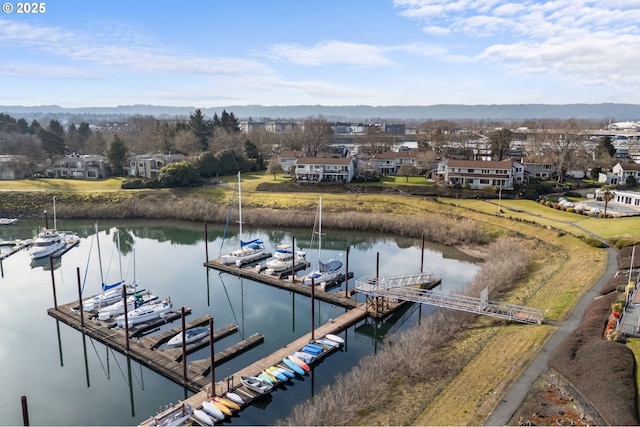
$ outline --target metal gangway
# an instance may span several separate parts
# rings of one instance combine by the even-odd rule
[[[440,307],[449,308],[479,314],[487,315],[528,324],[541,324],[545,321],[541,309],[533,308],[489,300],[487,288],[483,289],[479,298],[445,292],[423,289],[419,286],[433,282],[433,276],[429,273],[419,273],[415,274],[387,277],[382,278],[366,277],[356,280],[355,290],[367,296],[367,306],[378,312],[388,306],[391,300],[399,300],[432,305]]]

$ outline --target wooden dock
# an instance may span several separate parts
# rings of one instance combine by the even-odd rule
[[[1,246],[12,246],[9,250],[5,252],[0,254],[0,261],[4,260],[10,256],[20,251],[29,247],[33,244],[33,240],[26,240],[24,241],[7,241],[1,242]]]
[[[127,340],[124,328],[110,327],[112,323],[99,321],[92,317],[92,312],[84,313],[84,328],[81,322],[80,313],[74,308],[78,305],[77,301],[49,309],[48,314],[60,321],[80,331],[93,339],[130,357],[142,365],[151,369],[196,393],[211,382],[207,377],[192,370],[187,370],[185,377],[184,373],[185,369],[180,357],[176,361],[176,353],[157,350],[158,342],[156,337],[140,337],[136,339],[130,339],[128,351],[126,344]],[[166,319],[159,319],[158,322],[163,323],[181,318],[181,311],[174,311],[167,314]],[[214,332],[214,340],[223,335],[228,335],[233,328],[226,327],[221,330]],[[199,319],[194,323],[201,323],[208,322],[209,317]],[[185,313],[190,313],[191,309],[185,306]],[[253,346],[257,344],[253,341],[246,346]],[[195,347],[191,347],[189,351],[193,352]],[[219,357],[228,357],[224,353]],[[156,323],[155,328],[159,327]]]
[[[250,365],[215,383],[213,392],[211,386],[211,381],[200,391],[177,405],[157,415],[146,420],[139,425],[143,426],[150,425],[154,420],[173,410],[184,403],[188,403],[194,408],[200,407],[205,400],[209,400],[214,395],[220,395],[228,391],[235,391],[245,399],[245,405],[249,405],[252,401],[261,396],[243,386],[240,379],[243,376],[252,376],[273,365],[281,364],[283,358],[301,349],[314,339],[318,339],[329,333],[337,334],[366,317],[367,313],[364,304],[360,304],[353,309],[319,326],[313,331],[282,347],[266,357],[255,362]],[[205,367],[207,362],[197,361],[198,368],[193,370],[199,371]],[[190,363],[194,368],[196,363]],[[325,355],[331,354],[329,350]]]
[[[297,293],[311,298],[311,286],[303,286],[301,278],[291,277],[281,279],[275,276],[259,273],[256,269],[242,268],[236,266],[223,264],[215,260],[204,263],[205,267],[214,269],[275,287]],[[352,291],[347,298],[344,293],[338,292],[326,292],[320,283],[319,284],[314,286],[314,298],[333,304],[337,306],[349,309],[356,307],[357,303],[350,298]],[[338,280],[341,282],[345,280],[344,274]],[[349,272],[347,277],[352,278],[354,273]]]

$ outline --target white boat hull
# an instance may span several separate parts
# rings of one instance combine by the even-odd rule
[[[138,308],[127,314],[128,327],[131,327],[137,324],[166,316],[167,312],[171,311],[172,307],[172,303],[165,299],[164,301],[148,305]],[[125,315],[121,315],[116,318],[116,323],[118,327],[125,327]]]

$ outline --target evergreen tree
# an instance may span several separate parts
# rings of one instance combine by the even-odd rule
[[[209,139],[213,133],[213,129],[212,122],[206,119],[205,116],[200,109],[196,109],[194,113],[190,115],[190,120],[189,125],[191,130],[194,134],[198,140],[200,147],[203,151],[207,151],[209,147]]]
[[[29,134],[31,133],[30,128],[28,122],[23,118],[21,118],[17,120],[17,124],[18,132],[22,134]]]
[[[105,155],[110,166],[113,174],[118,176],[122,176],[124,172],[123,167],[126,161],[127,152],[128,150],[126,145],[123,140],[116,135],[112,139],[108,144]]]
[[[38,131],[38,135],[42,143],[42,147],[46,154],[51,158],[55,155],[64,155],[66,151],[66,146],[64,138],[64,130],[61,124],[56,120],[52,119],[47,128],[40,128]]]
[[[165,165],[159,172],[157,180],[164,187],[185,187],[194,185],[201,182],[202,180],[195,167],[190,163],[186,161],[181,161]]]
[[[615,156],[617,150],[616,149],[612,142],[610,137],[608,136],[604,136],[600,138],[597,149],[598,153],[605,153],[612,157]]]

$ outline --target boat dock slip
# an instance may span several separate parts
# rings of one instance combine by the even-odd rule
[[[4,241],[0,243],[0,245],[5,246],[12,246],[9,250],[1,254],[0,255],[0,260],[3,260],[16,253],[22,250],[27,248],[33,244],[33,240],[28,240],[24,241]]]
[[[199,392],[180,403],[176,407],[186,403],[196,409],[213,396],[227,391],[230,386],[233,391],[241,395],[247,405],[260,396],[243,385],[240,380],[242,376],[253,376],[271,366],[283,363],[282,359],[301,349],[312,341],[312,333],[308,333],[277,350],[273,353],[234,373],[222,380],[215,383],[215,390],[211,393],[211,381]],[[319,338],[329,334],[337,334],[353,324],[358,322],[367,316],[364,305],[360,303],[357,307],[324,324],[317,327],[314,333],[314,338]],[[140,425],[150,425],[157,418],[161,417],[166,412],[171,412],[174,407],[144,421]],[[193,363],[194,371],[200,369],[200,363],[197,367]],[[325,357],[331,352],[324,352]],[[295,382],[291,387],[295,389]]]
[[[310,297],[311,295],[311,287],[302,285],[300,278],[288,279],[281,279],[272,275],[262,274],[255,269],[247,268],[242,268],[232,265],[226,265],[215,260],[204,263],[205,267],[214,269],[245,278]],[[350,298],[346,297],[343,292],[324,292],[320,283],[315,286],[314,298],[348,309],[356,307],[357,303]],[[353,273],[349,272],[349,278],[353,278]],[[344,275],[341,275],[342,280],[345,280]]]
[[[126,350],[125,328],[110,328],[107,323],[92,318],[92,312],[84,313],[84,329],[82,325],[79,312],[75,308],[78,302],[73,302],[65,305],[59,305],[58,309],[50,308],[48,314],[58,320],[82,332],[91,338],[130,357],[130,358],[181,385],[197,392],[211,383],[210,379],[193,371],[188,371],[185,379],[183,368],[183,363],[176,360],[175,352],[168,352],[155,349],[157,345],[157,337],[143,337],[129,342],[129,351]],[[166,319],[162,319],[163,324],[169,318],[176,320],[181,318],[181,312],[169,312]],[[219,331],[214,332],[214,340],[218,332],[222,335],[228,334],[235,328],[227,326]],[[219,357],[230,357],[226,354],[214,355],[214,361]],[[255,340],[247,344],[247,348],[256,345]],[[185,312],[190,312],[191,308],[185,307]],[[200,318],[196,323],[204,321]],[[236,349],[235,354],[240,350]]]

